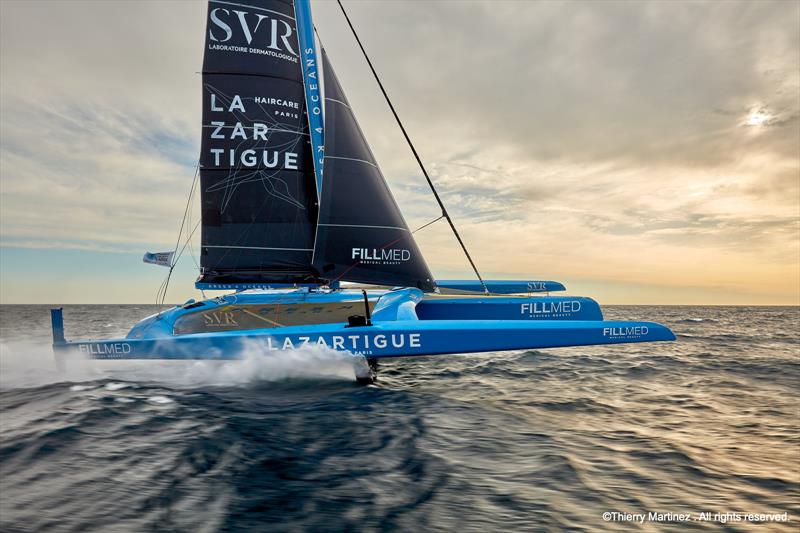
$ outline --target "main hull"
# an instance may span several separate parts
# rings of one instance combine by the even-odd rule
[[[596,303],[592,299],[561,297],[425,299],[416,288],[365,294],[353,291],[318,293],[299,291],[244,293],[202,302],[191,302],[145,319],[134,327],[126,338],[68,342],[59,328],[60,316],[54,323],[54,347],[58,355],[73,351],[95,359],[235,359],[246,353],[290,350],[312,346],[347,352],[370,359],[513,350],[675,340],[674,334],[666,327],[652,322],[604,321]],[[338,317],[337,322],[307,323],[303,313],[314,314],[315,309],[322,318],[342,312],[367,315],[349,322]],[[251,322],[237,322],[239,316],[259,318],[258,327],[247,327]],[[287,326],[279,323],[290,319],[301,323]],[[194,323],[200,330],[196,332],[185,331]],[[545,310],[554,318],[542,319]]]
[[[371,358],[399,357],[592,345],[675,340],[673,333],[663,325],[650,322],[596,321],[542,321],[530,322],[499,320],[449,320],[427,321],[400,320],[388,322],[375,322],[372,326],[350,327],[340,324],[286,327],[270,331],[252,330],[192,334],[157,339],[118,339],[56,343],[57,352],[73,350],[95,359],[236,359],[245,351],[259,350],[265,353],[315,346],[344,351]]]

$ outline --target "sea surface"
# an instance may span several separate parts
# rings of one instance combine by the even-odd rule
[[[377,386],[356,386],[349,356],[327,352],[249,353],[233,363],[72,361],[64,373],[56,371],[50,349],[49,315],[47,306],[1,306],[0,311],[0,525],[2,531],[651,531],[800,531],[800,307],[734,307],[622,306],[605,308],[607,318],[658,320],[673,328],[678,342],[442,356],[384,362]],[[67,338],[116,337],[153,309],[146,306],[66,306]],[[749,513],[786,513],[787,521],[754,523],[741,517]],[[679,513],[692,514],[688,522],[676,517]],[[648,515],[642,521],[623,513]]]

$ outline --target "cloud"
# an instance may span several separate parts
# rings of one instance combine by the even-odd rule
[[[173,241],[180,214],[176,200],[188,192],[189,173],[196,151],[194,140],[187,130],[174,129],[159,116],[140,109],[137,114],[127,114],[113,107],[79,103],[30,106],[28,102],[10,98],[3,114],[4,140],[0,160],[0,172],[3,176],[2,199],[2,238],[5,245],[36,245],[37,240],[64,247],[115,248],[130,250],[133,246],[146,247],[150,244]]]
[[[800,209],[800,4],[789,2],[497,2],[344,2],[378,71],[479,266],[490,275],[586,279],[700,289],[761,291],[785,302],[798,299],[798,216]],[[173,245],[199,149],[200,77],[205,9],[203,2],[6,2],[0,3],[0,177],[0,237],[3,245],[130,251]],[[313,3],[317,28],[364,130],[408,220],[415,229],[440,214],[334,2]],[[437,275],[464,275],[470,271],[444,221],[415,234]],[[771,117],[756,127],[745,124],[755,109]]]
[[[712,112],[715,108],[726,107],[743,116],[756,102],[797,113],[797,6],[781,2],[670,3],[664,2],[550,2],[434,3],[421,10],[418,3],[351,3],[351,14],[403,115],[426,144],[437,146],[445,138],[456,151],[491,138],[493,145],[508,144],[517,147],[520,155],[539,160],[568,158],[573,161],[625,160],[635,164],[678,161],[712,165],[736,156],[720,146],[736,136],[736,122]],[[346,33],[319,27],[334,59],[356,55]],[[797,153],[790,132],[770,139],[769,149],[792,157]],[[346,59],[345,67],[355,72],[341,78],[353,80],[363,68]],[[326,20],[336,20],[335,6],[326,5]]]

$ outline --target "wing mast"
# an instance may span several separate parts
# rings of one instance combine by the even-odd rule
[[[323,105],[321,96],[319,71],[310,6],[309,0],[294,0],[294,6],[301,59],[301,66],[303,77],[308,121],[317,189],[317,198],[319,202],[323,179],[324,134],[323,111]]]

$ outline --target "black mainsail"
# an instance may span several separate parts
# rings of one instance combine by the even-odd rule
[[[303,82],[293,4],[290,0],[209,0],[203,71],[203,122],[200,165],[202,220],[200,284],[228,284],[313,281],[315,277],[311,264],[317,217],[316,192],[309,140]]]
[[[433,278],[397,205],[379,168],[323,48],[323,88],[325,104],[325,140],[324,177],[320,199],[320,208],[313,264],[324,279],[349,281],[372,284],[416,287],[429,291],[435,288]]]
[[[202,218],[200,287],[217,288],[294,283],[319,283],[345,281],[383,285],[417,287],[429,291],[435,288],[432,276],[385,181],[324,51],[324,176],[315,176],[305,89],[316,88],[317,80],[305,79],[296,16],[310,27],[308,2],[285,0],[209,0],[203,71],[203,128],[200,164]]]

